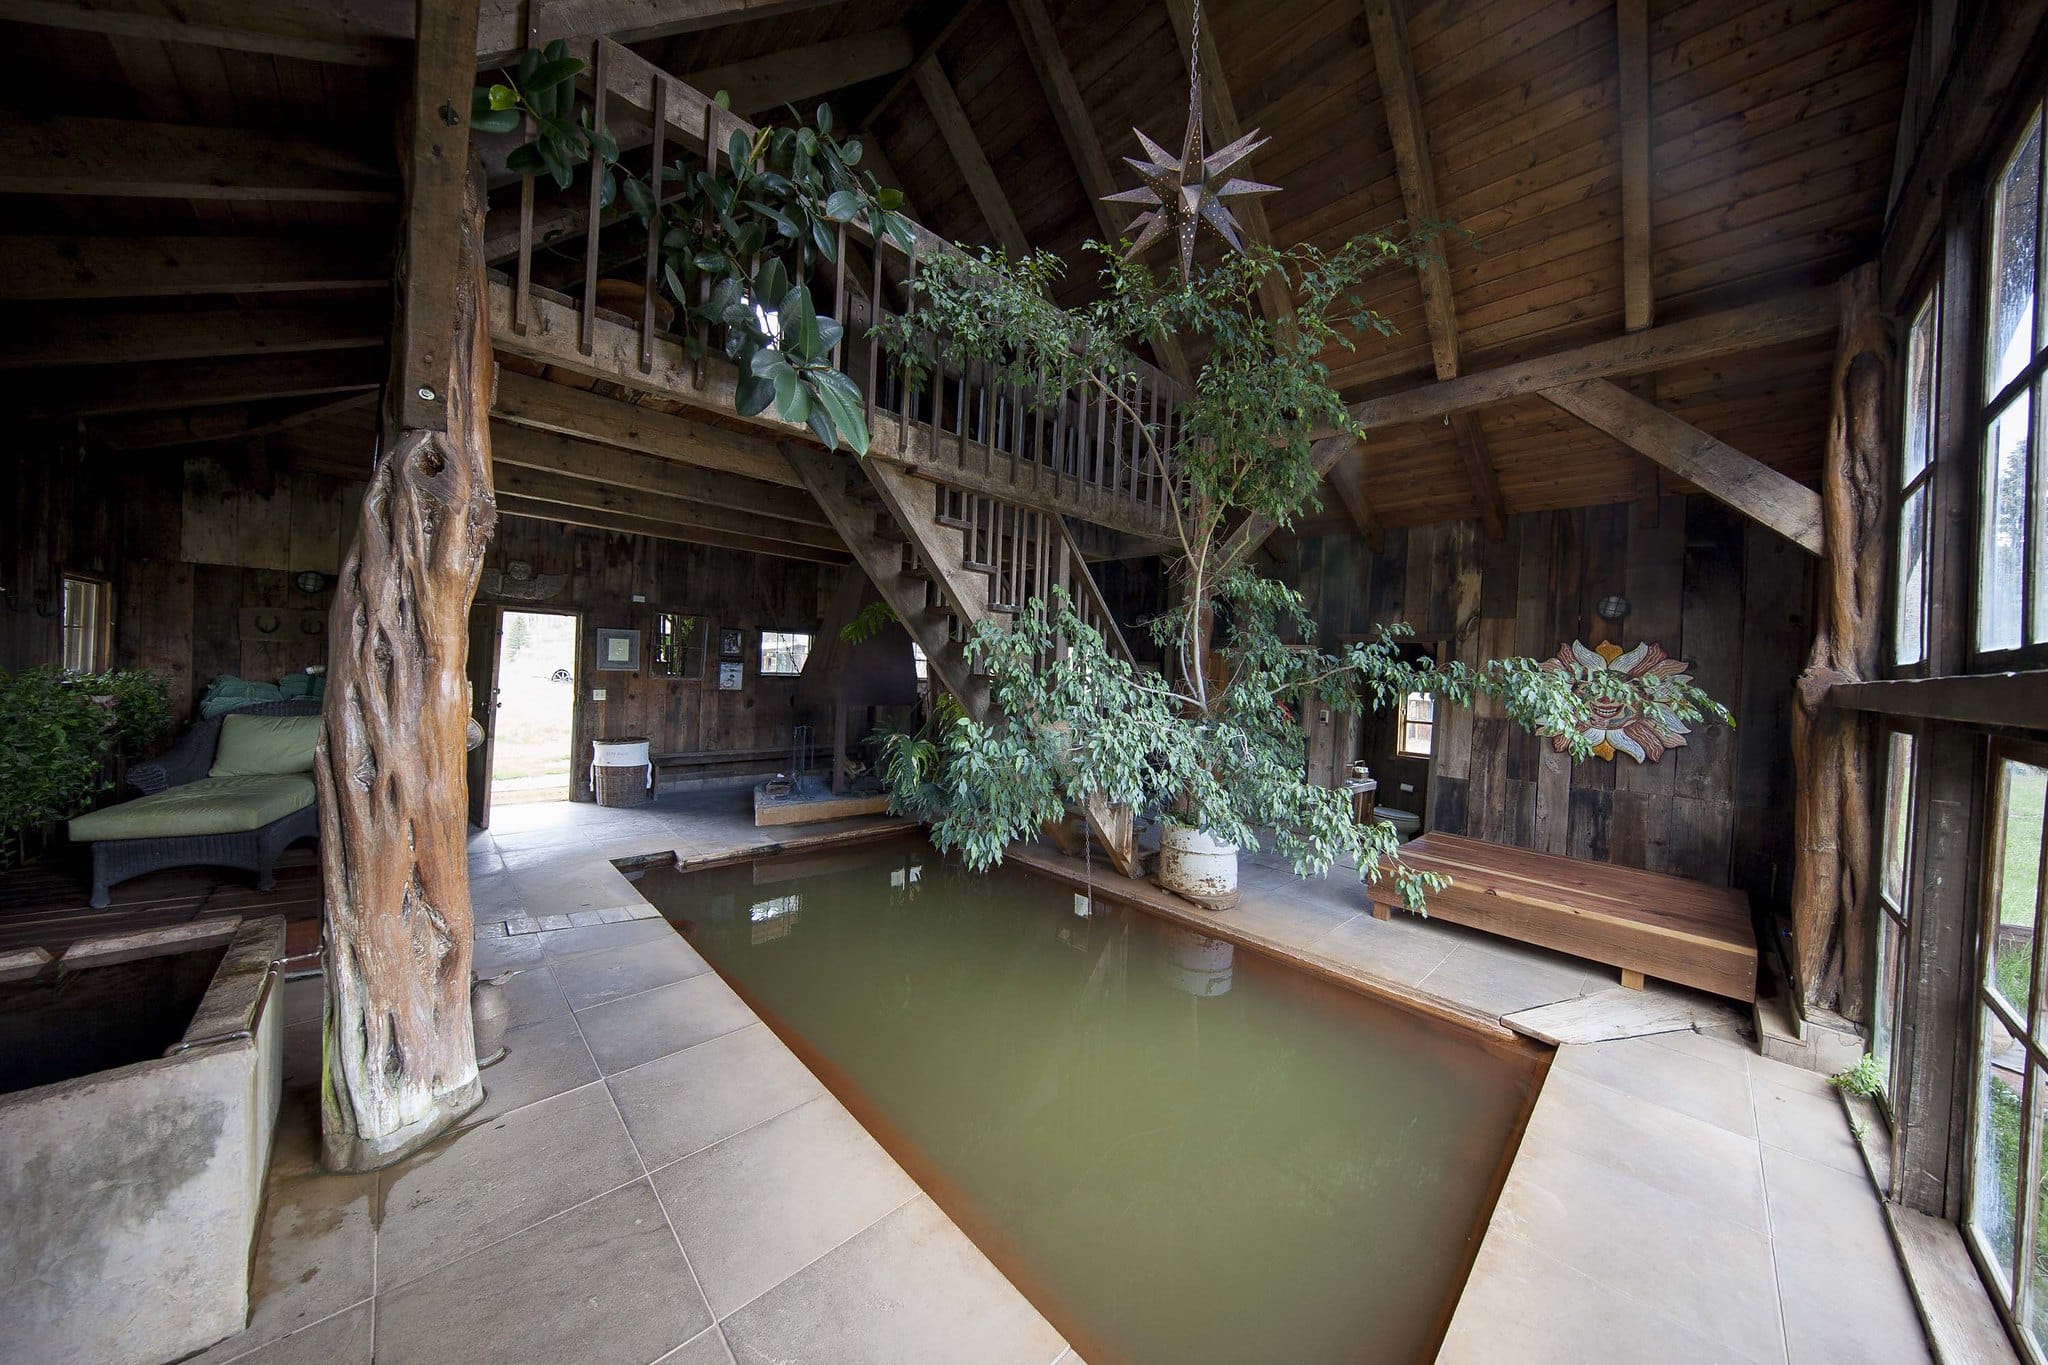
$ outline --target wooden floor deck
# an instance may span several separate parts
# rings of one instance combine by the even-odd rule
[[[88,906],[89,878],[60,859],[47,859],[0,874],[0,951],[40,946],[56,954],[73,941],[98,935],[164,927],[222,915],[283,915],[287,921],[287,951],[294,956],[317,949],[323,900],[316,851],[308,846],[289,850],[276,868],[276,885],[268,892],[254,891],[250,873],[200,868],[168,870],[131,879],[114,887],[108,907],[96,910]]]
[[[1458,836],[1429,833],[1402,847],[1401,860],[1418,870],[1447,874],[1453,884],[1429,898],[1428,913],[1444,920],[1618,967],[1624,983],[1640,987],[1645,978],[1655,978],[1747,1002],[1755,998],[1757,952],[1747,898],[1742,892],[1666,875],[1519,849]],[[1371,889],[1375,917],[1387,919],[1400,904],[1391,882],[1378,882]]]

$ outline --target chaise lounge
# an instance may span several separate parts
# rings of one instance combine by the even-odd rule
[[[68,827],[71,841],[92,846],[92,907],[106,907],[111,885],[148,872],[186,866],[232,867],[256,872],[256,889],[269,890],[277,857],[293,842],[319,834],[312,770],[320,723],[318,702],[266,702],[197,723],[161,759],[129,769],[128,783],[146,795],[71,819]]]

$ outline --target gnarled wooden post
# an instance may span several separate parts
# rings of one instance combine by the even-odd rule
[[[1796,686],[1793,725],[1795,780],[1795,861],[1792,893],[1793,969],[1800,1006],[1837,1007],[1860,1018],[1868,926],[1871,862],[1871,745],[1867,720],[1827,706],[1826,693],[1835,684],[1867,680],[1875,672],[1888,553],[1883,534],[1884,472],[1888,458],[1887,421],[1893,342],[1888,318],[1879,311],[1876,265],[1866,265],[1846,274],[1839,287],[1841,304],[1829,434],[1821,485],[1825,553],[1821,564],[1822,589],[1814,643]]]
[[[320,802],[327,980],[323,1088],[323,1158],[332,1170],[364,1170],[387,1164],[430,1140],[481,1100],[470,1014],[472,935],[466,844],[467,620],[496,516],[487,431],[492,365],[482,252],[483,188],[467,166],[467,107],[476,11],[474,0],[441,10],[422,3],[404,243],[401,247],[391,377],[384,396],[378,451],[354,544],[344,562],[331,613],[329,679],[315,773]]]

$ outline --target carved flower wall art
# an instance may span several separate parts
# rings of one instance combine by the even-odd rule
[[[1590,706],[1592,715],[1581,731],[1596,741],[1593,754],[1610,761],[1623,752],[1640,763],[1657,761],[1667,749],[1686,746],[1689,728],[1671,709],[1653,702],[1638,707],[1609,699],[1599,687],[1597,674],[1614,674],[1631,680],[1652,677],[1683,683],[1691,681],[1685,660],[1671,659],[1659,645],[1647,642],[1626,650],[1611,642],[1592,647],[1577,641],[1561,647],[1556,658],[1544,661],[1544,670],[1569,674],[1582,671],[1586,676],[1577,690]],[[1552,749],[1564,753],[1570,748],[1566,735],[1551,735]]]

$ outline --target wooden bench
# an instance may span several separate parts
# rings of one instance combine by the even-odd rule
[[[1429,833],[1403,846],[1400,858],[1416,870],[1448,874],[1453,884],[1427,898],[1430,916],[1617,967],[1624,985],[1640,989],[1651,977],[1747,1002],[1755,997],[1757,953],[1746,895],[1672,876],[1514,848],[1442,833]],[[1386,920],[1402,904],[1391,881],[1381,881],[1369,887],[1374,917]]]

